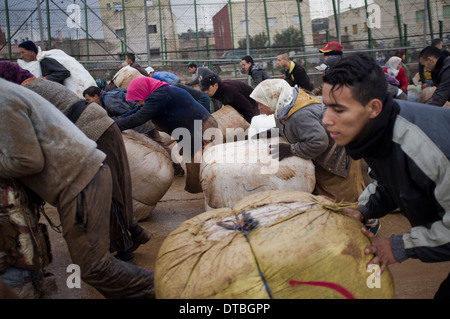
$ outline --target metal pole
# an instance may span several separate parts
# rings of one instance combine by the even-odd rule
[[[125,11],[125,5],[124,0],[122,0],[122,8],[123,26],[123,37],[125,46],[122,45],[122,54],[125,55],[127,39],[126,41],[126,28]]]
[[[429,1],[425,0],[424,1],[424,12],[423,21],[424,25],[423,30],[423,47],[427,47],[426,42],[427,25],[426,19],[427,21],[427,2]]]
[[[337,32],[338,38],[338,42],[341,43],[341,32],[340,15],[340,0],[337,0],[338,2],[337,6],[338,10],[338,34]]]
[[[208,68],[212,69],[212,64],[210,60],[211,58],[210,53],[209,38],[207,34],[205,38],[206,40],[206,49],[208,64]]]
[[[40,0],[37,0],[38,17],[39,21],[40,39],[41,47],[43,47],[44,35],[43,27],[42,22],[42,16],[41,11]],[[8,25],[9,27],[9,24]]]
[[[168,53],[167,46],[167,39],[168,38],[164,37],[164,42],[165,58],[164,69],[166,72],[168,68],[168,64],[167,60],[168,58],[167,53],[168,55],[167,51]]]
[[[404,46],[405,44],[402,33],[402,17],[401,17],[399,5],[398,0],[395,0],[395,8],[396,10],[398,30],[400,42],[400,46]]]
[[[232,45],[232,51],[233,53],[235,48],[234,43],[234,30],[232,14],[232,7],[231,0],[229,0],[228,5],[229,3],[230,20],[231,29]],[[233,64],[234,68],[234,72],[236,78],[237,76],[237,69],[236,64]]]
[[[408,34],[407,29],[407,24],[404,24],[404,45],[407,46],[408,46],[408,42],[407,38]],[[409,50],[407,49],[405,49],[405,62],[408,63],[409,61]]]
[[[340,38],[340,23],[339,19],[340,19],[338,12],[339,9],[336,8],[336,5],[335,0],[332,1],[334,14],[335,19],[336,35],[338,42],[341,43]],[[338,0],[338,4],[339,2],[339,0]],[[340,4],[337,5],[340,6]]]
[[[371,28],[368,28],[368,39],[369,49],[373,49],[372,37]],[[368,6],[367,4],[367,0],[365,0],[366,22],[369,17],[367,10]],[[370,51],[370,54],[373,58],[373,51]],[[400,36],[400,41],[401,39],[401,34]]]
[[[232,48],[234,51],[234,30],[232,14],[232,7],[231,0],[229,0],[229,4],[230,18],[231,31],[232,43]]]
[[[245,0],[245,13],[246,31],[246,51],[247,55],[250,55],[250,45],[249,33],[249,29],[248,10],[248,2],[249,1]],[[252,86],[251,85],[251,78],[249,74],[247,77],[248,83],[248,85]]]
[[[162,61],[164,58],[163,53],[162,53],[164,49],[163,31],[162,24],[162,15],[161,4],[161,0],[159,0],[159,11],[160,29],[160,57]]]
[[[85,18],[85,23],[86,31],[85,29],[86,37],[86,50],[87,60],[90,60],[89,42],[88,24],[88,16],[86,0],[84,0]]]
[[[264,5],[264,9],[265,17],[266,27],[268,38],[268,45],[270,49],[270,52],[272,52],[271,44],[270,31],[268,20],[267,8],[266,1],[266,0],[263,1]]]
[[[297,0],[297,5],[299,20],[300,29],[301,37],[301,42],[303,53],[305,54],[305,45],[302,19],[302,15],[301,11],[300,2],[301,1]],[[304,60],[304,62],[306,73],[308,70],[307,59],[305,55]]]
[[[47,17],[47,34],[48,38],[47,49],[50,50],[51,48],[51,35],[50,18],[49,2],[50,1],[46,0],[46,7],[47,13],[46,11]]]
[[[11,61],[12,58],[11,42],[10,31],[9,14],[8,0],[5,0],[5,6],[6,20],[7,32],[8,50],[8,56]],[[37,0],[38,2],[39,4],[39,0]]]
[[[197,10],[197,7],[196,0],[194,0],[194,10],[195,18],[196,36],[196,42],[197,52],[197,56],[200,60],[200,50],[199,45],[198,28]]]
[[[429,25],[430,29],[431,39],[434,39],[434,35],[432,21],[432,14],[430,5],[430,1],[428,0],[427,3],[427,7],[428,17]]]
[[[268,38],[268,43],[270,55],[271,57],[273,52],[271,45],[270,28],[269,30],[268,16],[267,11],[266,0],[264,0],[264,7],[266,23],[266,27]],[[274,72],[273,64],[272,66],[272,75],[276,74]]]
[[[151,62],[150,45],[149,39],[148,24],[148,13],[147,0],[142,0],[144,1],[145,19],[145,31],[146,39],[147,57],[147,62],[148,66],[151,66]]]
[[[75,30],[76,36],[76,54],[78,59],[80,59],[80,52],[79,43],[78,38],[79,40],[78,33],[78,27],[80,27],[78,24],[75,29],[77,30]],[[76,0],[73,0],[75,6],[75,4]]]

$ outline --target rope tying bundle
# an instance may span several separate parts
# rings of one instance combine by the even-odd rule
[[[273,299],[267,282],[262,272],[257,259],[256,258],[248,236],[249,231],[257,227],[259,223],[257,220],[254,220],[249,212],[242,211],[240,214],[242,217],[241,219],[237,219],[239,215],[236,215],[236,221],[231,221],[227,222],[221,221],[216,224],[220,226],[230,230],[237,230],[241,231],[249,244],[253,254],[258,270],[260,276],[263,282],[270,299]]]

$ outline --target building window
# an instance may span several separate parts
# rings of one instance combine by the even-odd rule
[[[115,31],[116,35],[120,38],[123,38],[124,34],[124,32],[123,28],[121,29],[116,29]]]
[[[449,18],[450,18],[450,5],[445,5],[447,6],[443,6],[443,17],[444,19]]]
[[[394,16],[394,26],[398,26],[398,21],[397,16]],[[400,18],[401,19],[402,19],[401,15]]]
[[[299,16],[298,15],[294,15],[292,19],[292,23],[295,24],[299,24]]]
[[[353,27],[353,34],[357,34],[358,32],[358,26],[359,25],[355,24],[351,27]]]
[[[268,18],[268,25],[269,27],[277,25],[277,19],[276,17],[274,18]]]
[[[344,28],[344,32],[347,33],[348,33],[348,26],[345,26]]]
[[[420,11],[416,11],[416,22],[419,23],[423,23],[424,21],[424,10],[418,10]]]
[[[246,28],[246,21],[248,20],[243,20],[241,21],[240,22],[240,29],[245,30]],[[248,22],[249,28],[250,30],[250,21]]]
[[[148,33],[157,33],[157,26],[155,25],[148,25]]]

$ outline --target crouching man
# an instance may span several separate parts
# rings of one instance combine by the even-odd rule
[[[41,96],[19,85],[0,79],[0,135],[2,139],[0,146],[0,178],[15,178],[47,202],[57,208],[60,218],[63,233],[72,261],[80,267],[82,279],[95,288],[107,298],[153,298],[153,272],[115,258],[110,253],[109,227],[112,196],[112,181],[110,168],[104,162],[106,155],[97,148],[97,144],[91,140],[80,130],[61,112]]]

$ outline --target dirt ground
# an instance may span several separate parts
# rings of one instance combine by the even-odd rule
[[[184,177],[175,177],[172,186],[158,204],[155,209],[145,221],[140,222],[141,226],[152,232],[153,238],[146,244],[135,250],[135,258],[138,265],[147,269],[153,270],[158,251],[166,236],[184,221],[204,212],[204,201],[203,194],[190,194],[184,191]],[[418,260],[411,259],[399,264],[389,266],[395,281],[395,293],[396,299],[432,299],[441,282],[446,278],[450,271],[450,262],[434,263],[424,263]],[[47,270],[55,275],[57,287],[57,291],[49,294],[48,299],[105,299],[95,289],[81,281],[81,288],[68,288],[66,282],[69,275],[67,268],[71,263],[66,244],[61,234],[50,230],[50,235],[54,260]],[[382,225],[378,236],[389,236],[393,234],[400,234],[409,230],[409,222],[400,214],[396,212],[381,219]],[[56,225],[60,223],[56,210],[50,206],[46,206],[46,212]]]

